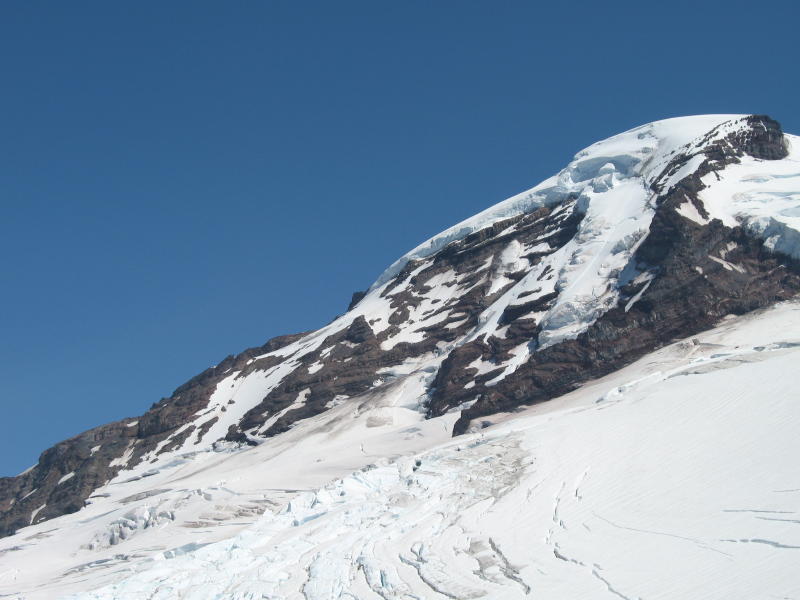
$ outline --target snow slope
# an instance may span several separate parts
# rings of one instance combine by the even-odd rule
[[[800,359],[800,303],[787,303],[756,314],[730,319],[713,331],[671,345],[618,372],[559,399],[514,415],[498,415],[493,425],[475,434],[447,440],[449,415],[425,422],[392,405],[392,392],[361,414],[351,409],[330,412],[297,426],[287,439],[249,451],[208,453],[144,479],[110,485],[102,492],[111,494],[81,513],[37,525],[0,542],[0,590],[14,598],[172,599],[333,598],[710,598],[797,597],[800,580],[796,567],[800,549],[800,470],[790,458],[799,450],[796,384],[790,374]],[[96,551],[83,547],[89,538],[102,539],[110,523],[134,512],[155,514],[169,510],[175,515],[146,527],[123,542]],[[246,500],[267,511],[262,516],[229,513]]]
[[[711,174],[704,177],[702,182],[708,187],[699,194],[709,214],[708,220],[690,212],[683,214],[702,224],[715,217],[728,226],[742,224],[764,241],[766,248],[800,259],[800,137],[787,135],[791,152],[787,158],[779,161],[763,161],[743,156],[741,163],[728,166],[724,172],[724,177],[718,178]]]
[[[136,439],[113,462],[125,468],[90,497],[83,511],[40,522],[48,505],[37,502],[27,527],[0,541],[0,596],[17,599],[302,598],[707,598],[798,597],[800,582],[794,568],[800,555],[800,470],[788,458],[798,451],[795,371],[800,357],[800,307],[796,302],[726,321],[715,329],[651,353],[626,368],[543,405],[483,419],[481,431],[450,439],[461,406],[433,419],[424,418],[432,381],[450,352],[476,340],[507,339],[503,315],[515,307],[553,297],[529,316],[540,326],[536,345],[525,337],[503,362],[473,360],[474,379],[495,371],[487,387],[507,378],[538,350],[576,337],[623,298],[628,310],[646,293],[648,272],[638,272],[632,256],[649,233],[655,210],[652,184],[674,158],[699,147],[712,131],[721,136],[743,126],[739,115],[714,115],[658,121],[585,148],[558,174],[430,239],[389,266],[355,307],[325,327],[224,373],[203,407],[134,464]],[[800,258],[800,139],[789,135],[790,154],[783,160],[743,159],[704,177],[700,197],[710,216],[706,219],[687,201],[680,213],[703,225],[712,218],[753,231],[769,250]],[[581,216],[573,236],[556,248],[547,241],[554,224],[540,238],[523,242],[513,236],[475,269],[435,271],[437,254],[475,233],[546,206],[554,223],[574,208]],[[330,389],[351,364],[365,361],[359,343],[340,337],[357,323],[368,323],[376,368],[367,391],[332,395],[323,413],[293,421],[287,430],[265,440],[270,427]],[[297,381],[287,403],[244,432],[255,448],[219,440],[292,377]],[[484,285],[488,303],[470,316],[459,302]],[[660,184],[668,188],[696,170],[700,159],[692,158]],[[629,300],[621,295],[621,286],[638,277],[645,286]],[[709,257],[730,271],[742,268],[723,254]],[[425,347],[436,327],[454,335]],[[57,485],[69,485],[75,474],[62,474]]]

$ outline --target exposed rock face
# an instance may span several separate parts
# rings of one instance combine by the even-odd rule
[[[316,332],[281,337],[227,359],[190,380],[137,419],[127,419],[87,431],[44,452],[36,466],[20,476],[0,479],[0,535],[7,535],[24,526],[80,509],[98,489],[136,464],[158,465],[172,456],[211,451],[223,439],[229,444],[259,444],[342,402],[358,402],[386,382],[407,378],[407,404],[431,417],[460,409],[454,433],[462,433],[488,415],[556,397],[595,377],[602,376],[679,337],[707,329],[728,313],[740,314],[787,298],[800,291],[800,267],[792,257],[770,249],[753,228],[716,220],[702,198],[710,177],[725,178],[725,168],[744,160],[781,161],[789,155],[789,145],[777,122],[765,116],[718,120],[669,148],[655,128],[638,128],[581,152],[563,172],[526,193],[508,200],[486,218],[469,220],[422,246],[394,265],[369,291],[355,293],[347,313]]]
[[[236,356],[228,356],[219,364],[204,371],[175,390],[172,395],[157,402],[140,418],[130,418],[98,427],[59,443],[42,453],[37,464],[20,476],[0,478],[0,536],[10,535],[18,529],[33,523],[80,510],[93,492],[113,478],[121,469],[138,463],[146,453],[152,452],[177,429],[191,421],[194,413],[205,406],[222,376],[246,362],[254,356],[278,349],[304,334],[276,337],[260,347],[249,349]]]

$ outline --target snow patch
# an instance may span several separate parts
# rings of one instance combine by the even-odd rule
[[[69,480],[76,475],[75,474],[74,472],[69,472],[60,478],[56,485],[59,485]]]

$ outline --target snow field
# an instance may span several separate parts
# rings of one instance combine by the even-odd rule
[[[798,451],[796,393],[792,380],[783,376],[800,360],[800,305],[791,302],[750,317],[731,319],[715,330],[665,348],[612,375],[557,400],[511,415],[499,416],[490,428],[394,459],[386,457],[315,490],[296,494],[281,511],[270,512],[232,538],[173,558],[148,564],[147,569],[93,593],[70,596],[76,598],[306,598],[698,598],[793,597],[800,589],[796,568],[800,547],[800,471],[788,457]]]

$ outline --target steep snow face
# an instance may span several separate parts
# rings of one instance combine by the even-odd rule
[[[789,155],[781,161],[765,161],[746,156],[737,164],[728,166],[720,177],[710,173],[702,179],[706,187],[699,195],[709,215],[706,219],[693,211],[688,203],[681,206],[684,216],[704,225],[712,219],[718,219],[731,228],[741,224],[762,239],[767,249],[800,259],[800,136],[785,135],[789,148]]]
[[[418,261],[435,254],[448,245],[495,223],[542,207],[554,206],[575,198],[578,211],[584,215],[572,240],[528,272],[523,280],[510,289],[480,317],[481,325],[468,338],[493,335],[500,328],[499,321],[506,308],[524,297],[529,301],[556,293],[557,298],[547,311],[536,315],[540,328],[537,347],[544,348],[578,335],[619,300],[619,278],[639,244],[647,234],[655,209],[650,185],[677,153],[725,122],[731,127],[719,129],[721,135],[740,126],[741,115],[707,115],[669,119],[644,125],[594,144],[578,153],[564,170],[527,191],[510,198],[433,237],[399,259],[380,276],[370,289],[371,295],[375,294],[411,261]],[[669,181],[678,181],[698,165],[691,163]],[[527,346],[516,354],[516,363],[525,360],[530,350]],[[553,271],[557,277],[543,281],[542,272]]]
[[[800,531],[797,526],[800,483],[796,466],[784,458],[798,452],[795,382],[785,376],[800,359],[800,307],[795,301],[743,317],[730,318],[713,331],[667,346],[620,371],[557,400],[514,414],[498,414],[484,430],[453,440],[446,438],[449,415],[426,421],[396,403],[403,394],[398,382],[375,394],[359,413],[342,405],[253,450],[204,453],[147,478],[108,485],[86,511],[27,528],[23,535],[0,540],[0,593],[30,600],[61,598],[76,600],[307,598],[498,598],[705,598],[721,600],[796,596],[800,586],[796,565]]]
[[[640,178],[644,188],[655,177],[680,148],[727,121],[740,118],[744,115],[703,115],[667,119],[643,125],[594,144],[578,153],[564,170],[530,189],[507,199],[467,219],[429,239],[401,257],[382,273],[370,289],[375,290],[396,276],[408,262],[423,259],[434,254],[452,242],[460,240],[497,222],[545,206],[559,203],[571,194],[586,192],[583,203],[588,205],[591,198],[611,185],[615,175],[617,181],[623,179]]]

